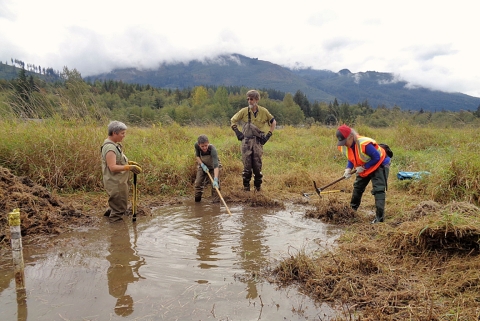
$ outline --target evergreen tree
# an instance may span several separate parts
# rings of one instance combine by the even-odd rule
[[[293,99],[296,104],[300,106],[301,109],[306,117],[310,117],[311,115],[311,110],[310,103],[307,98],[305,94],[302,91],[298,90],[297,91],[294,96]]]

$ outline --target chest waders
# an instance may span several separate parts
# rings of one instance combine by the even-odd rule
[[[108,202],[110,211],[109,220],[110,222],[114,222],[123,220],[122,217],[126,212],[128,204],[128,183],[129,173],[128,171],[116,172],[115,173],[111,172],[106,163],[106,154],[103,156],[103,148],[107,145],[112,145],[116,148],[108,150],[107,153],[113,151],[116,155],[116,164],[120,165],[124,165],[128,164],[128,160],[118,145],[106,140],[102,146],[102,163],[103,181],[105,189],[109,197]]]
[[[261,171],[262,169],[262,163],[263,147],[260,142],[260,138],[262,133],[260,129],[251,122],[251,113],[249,107],[248,112],[248,123],[243,126],[242,131],[244,135],[244,139],[242,141],[242,145],[241,149],[242,153],[242,160],[244,168],[242,174],[244,190],[246,191],[250,191],[250,181],[252,177],[252,171],[254,176],[254,186],[256,191],[260,191],[262,182],[263,175]]]

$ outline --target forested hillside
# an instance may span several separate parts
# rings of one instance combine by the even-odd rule
[[[133,84],[111,80],[86,82],[77,70],[65,67],[56,81],[46,81],[44,75],[33,73],[28,74],[24,68],[20,69],[16,78],[9,80],[0,80],[0,115],[3,119],[14,118],[36,119],[55,118],[94,121],[104,121],[110,119],[117,119],[130,124],[149,125],[175,122],[181,125],[197,125],[214,124],[228,126],[234,113],[246,105],[245,93],[252,88],[241,86],[197,86],[190,88],[177,89],[155,87],[148,84]],[[276,88],[260,90],[261,96],[260,105],[267,107],[275,117],[279,125],[290,125],[301,126],[316,123],[330,125],[345,123],[352,125],[363,124],[375,127],[385,127],[403,121],[418,124],[442,126],[463,126],[467,125],[478,126],[480,110],[455,112],[443,111],[432,112],[421,109],[417,111],[405,110],[398,106],[391,108],[383,106],[372,107],[368,99],[356,104],[341,103],[335,98],[330,102],[310,102],[306,94],[298,89],[294,94],[282,92]]]
[[[188,63],[162,64],[157,69],[147,70],[140,70],[132,68],[114,70],[108,73],[87,77],[88,81],[101,80],[114,80],[130,83],[149,84],[156,87],[178,89],[191,88],[198,86],[242,86],[254,88],[271,88],[293,94],[299,91],[305,94],[310,103],[319,102],[331,103],[336,98],[340,104],[356,104],[366,101],[373,107],[383,106],[389,108],[397,106],[404,110],[421,111],[446,111],[475,110],[480,104],[480,98],[470,96],[460,93],[450,93],[432,90],[417,86],[412,86],[405,81],[399,80],[393,74],[372,71],[353,73],[345,69],[338,72],[334,72],[326,70],[302,69],[290,69],[265,61],[236,54],[218,56],[212,59],[201,61],[195,60]]]

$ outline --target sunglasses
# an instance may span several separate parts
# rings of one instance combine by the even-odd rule
[[[250,101],[251,100],[252,101],[256,99],[250,97],[246,99],[248,100],[246,101]]]

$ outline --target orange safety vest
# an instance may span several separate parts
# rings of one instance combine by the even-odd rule
[[[375,140],[371,139],[372,138],[357,135],[357,140],[356,145],[354,149],[344,146],[338,146],[338,149],[347,157],[349,161],[353,163],[354,167],[363,166],[372,159],[365,153],[367,144],[368,146],[371,142],[380,154],[380,160],[376,164],[359,174],[362,178],[367,176],[376,170],[382,163],[386,157],[386,153],[383,148],[380,147]]]

